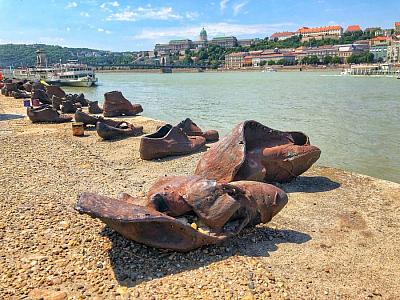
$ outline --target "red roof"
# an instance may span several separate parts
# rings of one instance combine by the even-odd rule
[[[294,35],[296,33],[292,32],[277,32],[271,35],[271,37],[272,39],[282,37],[288,37],[286,36],[290,37]]]
[[[333,25],[335,26],[329,26],[314,28],[303,27],[299,29],[298,30],[297,32],[301,34],[308,33],[315,33],[327,31],[341,30],[342,28],[342,27],[338,25]]]
[[[358,25],[349,25],[346,30],[346,32],[349,32],[362,31],[361,27]]]
[[[400,27],[400,22],[395,22],[395,27]]]
[[[379,37],[375,37],[370,40],[374,41],[386,41],[390,38],[383,36],[377,36]]]

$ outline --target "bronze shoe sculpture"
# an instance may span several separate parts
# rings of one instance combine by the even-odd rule
[[[70,100],[65,100],[67,101],[62,101],[61,111],[64,113],[75,113],[77,110],[77,106]]]
[[[123,96],[121,92],[117,91],[112,91],[104,94],[105,99],[103,107],[103,115],[106,117],[112,117],[125,115],[126,116],[132,116],[144,111],[143,110],[141,104],[133,104]]]
[[[51,104],[51,100],[50,99],[47,95],[45,91],[46,90],[38,89],[34,89],[31,94],[31,99],[39,99],[40,102],[44,104]]]
[[[28,107],[27,110],[27,115],[32,122],[33,123],[61,123],[70,122],[72,119],[72,117],[61,115],[55,110],[50,106],[47,105],[36,108]]]
[[[226,184],[218,184],[212,180],[206,180],[196,176],[179,176],[164,178],[154,184],[147,199],[137,198],[124,194],[118,200],[90,193],[82,193],[74,209],[101,220],[111,228],[127,238],[157,248],[164,248],[179,251],[188,251],[206,245],[218,243],[240,232],[243,228],[261,223],[269,222],[286,204],[288,200],[286,194],[278,188],[264,183],[243,181]],[[181,207],[179,217],[173,217],[177,214],[176,207]]]
[[[61,106],[63,99],[58,97],[54,95],[53,95],[51,99],[52,100],[52,104],[53,108],[57,110],[61,110]]]
[[[218,140],[219,139],[219,135],[218,131],[214,130],[209,130],[204,132],[198,127],[196,123],[194,123],[189,117],[178,124],[177,127],[182,129],[188,136],[201,136],[205,138],[207,142],[213,142]]]
[[[272,129],[255,121],[246,121],[234,127],[231,132],[206,152],[198,163],[195,174],[208,179],[212,179],[222,183],[241,180],[249,180],[269,182],[286,182],[291,180],[298,176],[310,168],[318,159],[321,153],[320,149],[310,144],[307,136],[300,132],[284,132]]]
[[[49,86],[45,86],[46,92],[48,96],[49,99],[52,99],[53,96],[55,96],[59,98],[65,98],[66,94],[64,90],[62,90],[59,86],[51,85],[47,85]]]
[[[138,136],[143,134],[143,127],[141,126],[135,126],[126,122],[120,122],[114,126],[110,125],[109,126],[110,122],[103,120],[102,120],[98,122],[96,126],[96,130],[98,134],[102,139],[107,140],[115,139],[125,137]]]
[[[94,114],[99,114],[103,113],[103,109],[100,108],[98,104],[98,101],[89,101],[88,104],[88,109],[89,113]]]
[[[84,124],[85,126],[88,125],[92,125],[96,126],[97,122],[105,120],[102,117],[92,116],[80,110],[76,110],[74,117],[75,121],[76,122],[80,122]]]
[[[169,156],[181,155],[194,152],[206,144],[206,139],[200,136],[188,137],[180,128],[167,124],[160,128],[154,133],[142,137],[140,145],[140,157],[145,160],[149,160],[157,158],[161,158]]]

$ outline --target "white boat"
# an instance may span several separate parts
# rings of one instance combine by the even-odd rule
[[[59,64],[54,66],[55,70],[54,72],[59,81],[60,85],[73,86],[85,87],[89,87],[96,84],[98,80],[95,75],[94,69],[84,64],[80,64],[76,61],[70,61],[66,64]]]
[[[349,69],[345,69],[339,74],[342,76],[349,76],[351,74],[351,70]]]
[[[274,68],[270,67],[266,67],[266,68],[261,71],[263,72],[277,72]]]
[[[59,63],[51,66],[47,66],[47,59],[44,51],[38,50],[37,53],[37,66],[35,67],[17,69],[13,71],[13,77],[19,79],[23,79],[35,81],[36,80],[43,80],[50,84],[53,84],[65,86],[70,86],[89,87],[94,85],[97,83],[97,79],[95,75],[94,69],[85,64],[81,64],[76,60],[71,60],[64,64]]]
[[[59,79],[54,73],[54,68],[50,67],[32,67],[30,68],[24,68],[16,69],[11,72],[13,78],[22,79],[20,80],[38,81],[43,80],[50,84],[59,84]]]

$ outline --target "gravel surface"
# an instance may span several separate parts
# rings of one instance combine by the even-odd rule
[[[201,153],[153,161],[141,161],[138,151],[140,137],[110,142],[101,141],[94,130],[86,131],[85,138],[72,137],[71,124],[32,124],[25,116],[22,101],[0,96],[0,271],[0,299],[271,299],[400,299],[400,237],[399,233],[400,213],[400,185],[389,182],[330,168],[316,167],[289,184],[280,185],[289,195],[289,203],[271,223],[250,229],[220,245],[205,247],[185,254],[153,249],[125,239],[99,221],[77,213],[73,208],[79,193],[89,191],[113,197],[122,192],[143,196],[149,187],[159,176],[192,174]],[[128,119],[133,123],[144,126],[145,133],[153,131],[160,122],[139,116]]]

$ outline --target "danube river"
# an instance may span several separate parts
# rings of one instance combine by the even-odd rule
[[[400,182],[400,81],[393,78],[365,78],[344,77],[329,73],[294,72],[290,73],[233,72],[231,73],[185,73],[163,74],[141,73],[110,73],[98,74],[99,84],[96,88],[67,88],[68,92],[83,92],[89,100],[103,101],[103,94],[108,91],[119,90],[132,102],[142,104],[144,110],[143,115],[175,124],[188,117],[195,121],[202,129],[218,129],[223,136],[237,123],[249,119],[256,120],[270,127],[281,130],[302,131],[309,135],[311,142],[322,149],[322,154],[318,164],[335,167],[393,181]]]

